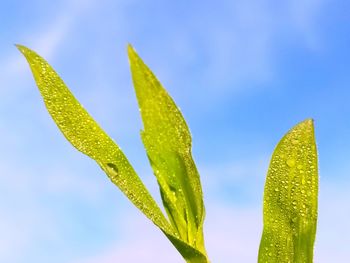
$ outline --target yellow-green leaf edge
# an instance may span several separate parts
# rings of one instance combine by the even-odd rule
[[[267,175],[264,193],[264,200],[263,217],[264,227],[259,250],[258,263],[312,263],[317,221],[318,193],[318,170],[317,149],[315,140],[313,120],[307,119],[294,127],[281,139],[273,153]]]
[[[46,107],[52,118],[67,140],[78,150],[96,161],[114,184],[127,196],[129,200],[149,218],[169,239],[188,263],[205,263],[209,262],[206,255],[181,239],[165,217],[156,203],[140,179],[123,153],[117,145],[100,127],[76,99],[59,76],[49,64],[40,56],[32,50],[22,45],[15,45],[25,57],[29,65]]]

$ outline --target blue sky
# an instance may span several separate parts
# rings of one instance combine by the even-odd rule
[[[168,90],[182,110],[193,134],[193,153],[200,172],[204,191],[207,215],[205,230],[208,253],[213,263],[238,262],[255,262],[262,229],[262,199],[264,182],[270,156],[276,144],[286,131],[298,122],[310,117],[315,119],[320,168],[319,217],[315,254],[315,263],[346,262],[350,255],[348,248],[350,241],[350,195],[349,160],[350,153],[349,88],[350,54],[348,50],[350,39],[349,1],[309,0],[279,1],[244,0],[232,1],[108,1],[104,0],[42,1],[5,1],[1,1],[0,16],[0,227],[0,262],[19,263],[45,262],[58,263],[167,262],[172,263],[183,262],[180,256],[159,230],[143,217],[107,178],[94,162],[78,152],[64,139],[47,113],[25,61],[13,44],[18,43],[28,46],[46,58],[59,73],[76,96],[90,113],[119,144],[156,199],[160,200],[156,183],[143,149],[139,135],[142,126],[131,82],[126,52],[126,43],[131,43]]]

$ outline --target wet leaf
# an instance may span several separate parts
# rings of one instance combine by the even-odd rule
[[[204,209],[202,192],[199,175],[191,154],[191,135],[187,125],[179,109],[172,99],[152,72],[137,54],[133,48],[129,45],[128,50],[132,76],[140,111],[144,126],[141,136],[151,165],[159,185],[163,203],[171,223],[176,230],[181,239],[192,246],[198,249],[205,255],[203,233]]]
[[[149,218],[156,225],[160,228],[187,261],[193,263],[204,263],[208,262],[205,255],[191,245],[186,241],[180,238],[177,232],[165,217],[123,153],[117,145],[100,127],[76,99],[58,75],[48,63],[41,57],[33,51],[21,45],[17,45],[18,48],[26,58],[29,64],[36,82],[44,101],[46,107],[51,116],[67,140],[78,150],[95,160],[104,171],[113,183],[127,196],[129,200]]]
[[[318,184],[318,169],[317,152],[314,134],[313,120],[305,120],[294,127],[283,137],[277,146],[272,156],[266,180],[264,196],[264,227],[259,250],[259,263],[309,263],[313,262],[313,251],[316,232],[317,216]]]

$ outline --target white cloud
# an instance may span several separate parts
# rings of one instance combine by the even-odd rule
[[[201,168],[202,180],[205,185],[206,207],[205,235],[207,250],[212,262],[228,263],[234,260],[238,262],[251,262],[256,261],[262,226],[260,199],[254,205],[242,206],[231,202],[227,200],[220,202],[224,199],[214,195],[219,193],[223,186],[239,184],[243,181],[250,181],[250,186],[241,186],[246,189],[252,186],[254,188],[259,180],[257,176],[264,177],[265,171],[264,158],[257,158],[251,162],[259,165],[249,165],[248,161],[242,161],[232,164],[226,164],[219,167]],[[116,233],[118,239],[104,250],[96,255],[89,255],[72,263],[99,263],[128,262],[132,263],[141,262],[150,263],[158,262],[179,263],[184,261],[176,250],[161,232],[141,214],[133,210],[119,214],[115,220],[118,225]],[[158,189],[151,187],[152,192],[155,197],[158,193]],[[155,179],[147,177],[147,182]]]
[[[349,193],[350,185],[349,180],[322,181],[322,176],[321,178],[321,183],[319,193],[319,208],[318,225],[316,237],[315,258],[315,262],[321,263],[336,262],[346,262],[350,257],[350,252],[349,248],[350,240],[350,226],[349,222],[350,214],[350,205],[349,207],[350,197]]]
[[[26,43],[31,48],[38,51],[44,57],[48,60],[52,59],[55,55],[60,50],[60,46],[69,36],[71,31],[75,26],[76,23],[91,10],[97,2],[96,0],[89,0],[85,1],[79,0],[72,1],[66,1],[63,6],[56,17],[58,17],[50,23],[41,28],[40,31],[35,31],[30,33],[30,34],[26,39]]]
[[[162,262],[175,263],[182,263],[183,261],[181,257],[176,250],[167,239],[160,230],[151,223],[140,213],[135,210],[128,209],[128,214],[122,217],[116,218],[115,222],[118,226],[119,232],[117,233],[118,237],[116,242],[111,244],[108,248],[100,253],[100,254],[73,261],[72,263],[105,263],[124,262],[137,263],[141,262],[146,263]]]
[[[102,201],[102,197],[104,193],[104,186],[108,181],[101,178],[97,178],[94,176],[87,176],[82,170],[75,173],[66,166],[57,165],[47,170],[45,168],[45,176],[41,178],[40,183],[43,189],[45,189],[45,193],[55,194],[60,196],[69,195],[75,198],[82,200],[86,203],[91,203],[95,204]],[[104,174],[96,165],[93,160],[88,160],[86,161],[91,162],[91,166],[94,166],[96,174],[101,174],[102,177]],[[78,156],[79,160],[82,156]],[[81,155],[79,152],[77,155]]]
[[[322,47],[322,43],[320,33],[321,29],[319,23],[321,14],[325,9],[329,3],[327,0],[298,0],[294,1],[288,1],[288,13],[290,20],[291,25],[301,37],[305,45],[312,50],[317,51]]]
[[[23,145],[27,143],[24,138],[23,131],[14,130],[16,125],[11,116],[3,115],[1,119],[0,141],[2,146],[0,165],[1,182],[0,186],[1,192],[0,208],[2,212],[0,220],[0,230],[1,234],[0,245],[0,261],[3,262],[23,262],[22,253],[18,253],[19,250],[24,253],[34,245],[38,239],[56,239],[60,234],[54,218],[52,218],[43,204],[38,201],[41,197],[42,191],[37,191],[41,184],[40,180],[31,169],[32,167],[24,160],[20,161],[16,153],[19,149],[25,151]],[[52,58],[57,54],[59,47],[68,36],[71,28],[81,12],[83,6],[75,5],[75,8],[67,12],[67,6],[64,6],[58,18],[52,22],[45,24],[41,29],[30,32],[24,43],[17,43],[27,45],[32,48],[40,50],[40,53],[47,58]],[[14,107],[19,103],[18,95],[24,87],[24,85],[20,85],[24,71],[27,67],[25,60],[18,52],[1,60],[0,65],[0,96],[4,99],[0,109],[11,115]],[[16,102],[12,104],[11,97],[16,97]],[[67,187],[61,182],[61,188]],[[67,1],[67,5],[73,4]],[[94,189],[91,185],[90,189]]]
[[[48,60],[52,60],[59,51],[62,44],[66,40],[69,35],[71,30],[76,22],[84,13],[92,8],[96,1],[92,0],[88,1],[75,0],[77,1],[67,1],[60,12],[57,18],[37,29],[26,32],[27,36],[22,38],[23,43],[13,43],[16,44],[22,44],[37,51]],[[28,68],[24,59],[19,53],[13,53],[8,57],[3,59],[0,63],[0,83],[1,87],[0,94],[3,97],[10,94],[13,96],[16,90],[19,91],[23,85],[19,85],[15,80],[22,79],[17,77],[24,74],[22,73]],[[17,86],[12,84],[17,83]]]
[[[30,176],[30,171],[26,167],[15,165],[11,163],[3,163],[3,157],[0,161],[1,186],[0,187],[1,196],[0,205],[1,215],[0,222],[0,230],[2,237],[0,240],[0,262],[17,262],[17,258],[21,262],[23,255],[17,251],[27,251],[35,243],[37,239],[44,238],[54,239],[59,235],[57,226],[55,220],[48,212],[44,206],[38,202],[40,191],[37,190],[39,183]]]
[[[250,262],[255,261],[260,238],[260,220],[259,211],[252,208],[245,209],[223,206],[219,204],[213,204],[208,207],[210,214],[207,219],[205,235],[207,241],[207,250],[212,262],[217,262],[228,263],[234,260],[238,262]],[[120,228],[125,230],[117,234],[120,241],[110,245],[111,246],[97,255],[74,261],[71,263],[101,263],[124,262],[136,263],[140,262],[147,263],[161,262],[176,263],[180,263],[184,262],[180,255],[163,234],[154,226],[150,223],[139,213],[131,213],[133,214],[116,219]]]
[[[277,53],[286,45],[297,43],[310,52],[317,52],[322,45],[322,27],[320,23],[320,18],[325,8],[325,1],[312,0],[306,1],[290,1],[278,3],[271,1],[247,0],[243,1],[232,1],[225,4],[219,3],[221,13],[217,13],[214,7],[212,13],[204,16],[201,9],[190,17],[186,28],[179,30],[176,26],[169,36],[169,41],[175,56],[172,60],[177,61],[179,57],[187,60],[187,65],[183,63],[179,73],[184,77],[189,74],[199,74],[194,78],[198,82],[191,85],[183,96],[188,96],[190,104],[194,95],[198,101],[200,96],[205,96],[204,101],[211,101],[206,106],[214,105],[225,96],[259,86],[267,86],[265,84],[278,79],[276,66],[281,53]],[[187,78],[183,81],[169,79],[169,82],[181,86],[186,85]],[[166,55],[160,50],[157,59],[162,62]],[[160,67],[161,77],[170,75]],[[205,63],[197,70],[197,63]],[[206,9],[212,7],[207,5]]]
[[[12,218],[2,212],[2,216],[0,219],[0,230],[2,234],[2,238],[0,240],[0,260],[3,262],[10,262],[10,258],[13,262],[14,255],[16,255],[16,251],[19,251],[28,244],[28,240],[27,236],[16,224]]]
[[[58,19],[47,25],[38,32],[31,32],[30,36],[26,37],[26,43],[15,43],[18,44],[24,44],[31,48],[36,50],[40,50],[40,53],[47,58],[52,58],[54,54],[57,50],[60,44],[63,42],[69,31],[69,27],[71,26],[72,22],[72,17],[68,16],[64,13],[62,16],[58,16]],[[17,53],[9,57],[2,62],[1,68],[7,69],[3,76],[13,77],[12,76],[21,72],[26,68],[23,58]]]
[[[218,164],[214,166],[208,166],[204,164],[199,166],[200,171],[203,178],[203,184],[205,184],[208,191],[214,190],[223,186],[224,185],[228,185],[239,184],[243,182],[249,182],[254,186],[260,182],[266,175],[269,162],[269,158],[266,156],[258,156],[247,159],[243,159],[241,158],[228,163]]]
[[[207,246],[208,253],[212,262],[229,263],[234,261],[237,262],[256,262],[262,226],[261,213],[261,208],[255,207],[245,207],[243,208],[215,203],[209,203],[207,206],[207,218],[205,226],[206,232],[205,238]]]
[[[233,205],[208,202],[207,207],[207,217],[205,225],[205,235],[207,251],[212,262],[229,263],[235,261],[243,263],[253,262],[257,260],[258,251],[262,228],[262,207],[237,207]],[[99,263],[128,262],[132,263],[143,262],[147,263],[160,262],[179,263],[183,261],[175,249],[159,230],[142,218],[142,214],[134,214],[116,219],[125,231],[118,233],[119,242],[113,244],[100,254],[75,261],[73,263]],[[336,262],[344,262],[350,255],[348,249],[350,230],[348,219],[350,215],[350,209],[348,209],[348,202],[347,189],[343,188],[339,190],[337,186],[329,192],[325,191],[322,195],[327,195],[327,197],[321,198],[319,222],[315,253],[315,262],[321,263]],[[337,194],[331,194],[335,189]]]
[[[235,164],[218,167],[216,173],[213,166],[210,170],[210,174],[216,175],[215,178],[209,179],[207,174],[203,175],[206,186],[206,207],[205,236],[207,251],[212,262],[228,263],[234,261],[245,263],[256,261],[262,229],[262,208],[260,199],[249,205],[231,200],[220,200],[220,196],[214,197],[221,191],[213,191],[213,189],[221,189],[230,184],[236,184],[248,191],[255,189],[260,185],[258,175],[265,178],[265,170],[267,166],[265,158],[257,158],[257,160],[243,162],[244,165]],[[73,262],[78,263],[146,262],[160,262],[179,263],[183,261],[176,250],[159,230],[146,220],[142,214],[134,210],[117,216],[116,221],[119,225],[116,235],[118,239],[103,251],[95,255],[91,255]],[[348,181],[341,182],[337,181],[329,182],[321,179],[321,186],[319,196],[319,219],[315,250],[315,262],[319,263],[338,262],[345,262],[345,259],[350,257],[348,246],[350,239],[350,226],[347,221],[350,215],[348,190],[350,186]],[[230,167],[229,172],[223,173],[223,167]],[[261,159],[262,164],[255,167],[250,163],[259,163]],[[251,182],[247,185],[242,184],[242,180]],[[263,194],[263,187],[260,188],[259,195]]]

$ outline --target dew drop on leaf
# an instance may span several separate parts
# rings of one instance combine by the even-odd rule
[[[313,262],[313,248],[315,239],[317,216],[318,178],[316,145],[315,143],[313,121],[310,119],[300,123],[293,128],[281,139],[272,156],[265,185],[264,198],[264,210],[263,208],[264,227],[260,245],[258,263],[268,262],[280,263],[289,262]],[[265,252],[266,249],[271,243],[275,249],[270,251],[271,256]]]
[[[294,167],[295,165],[295,160],[293,159],[288,159],[286,162],[289,167]]]

